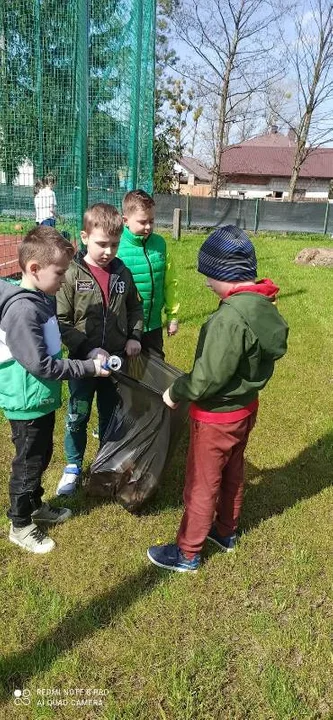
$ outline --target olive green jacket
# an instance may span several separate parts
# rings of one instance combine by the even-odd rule
[[[57,295],[57,312],[62,340],[69,350],[69,357],[85,358],[90,351],[97,347],[101,347],[110,353],[118,354],[123,352],[128,339],[135,339],[140,341],[143,328],[143,319],[142,300],[136,288],[131,272],[120,259],[114,258],[111,263],[109,304],[105,309],[101,289],[85,263],[83,253],[79,252],[73,259],[66,273],[66,279]]]
[[[247,406],[257,398],[260,390],[266,385],[273,373],[275,362],[284,355],[287,349],[288,326],[271,299],[258,293],[242,291],[223,300],[216,311],[201,328],[193,367],[190,373],[185,374],[176,380],[170,388],[170,396],[173,402],[181,400],[193,401],[203,410],[214,412],[230,412]]]

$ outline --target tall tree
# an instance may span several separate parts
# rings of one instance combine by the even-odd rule
[[[293,128],[296,137],[295,154],[289,188],[289,201],[293,201],[300,170],[306,158],[311,151],[329,140],[333,140],[332,123],[328,121],[331,111],[329,102],[333,100],[333,5],[331,0],[312,0],[298,7],[294,17],[296,40],[292,49],[286,47],[290,63],[296,76],[297,96],[297,118]]]
[[[206,116],[210,124],[213,137],[213,171],[212,194],[216,197],[223,182],[223,153],[228,141],[231,126],[240,122],[244,112],[244,106],[251,97],[259,97],[267,85],[268,80],[272,81],[282,74],[282,58],[278,67],[269,59],[275,48],[274,36],[275,24],[283,9],[278,0],[274,3],[267,0],[186,0],[174,17],[174,31],[197,59],[184,67],[183,72],[195,86]]]

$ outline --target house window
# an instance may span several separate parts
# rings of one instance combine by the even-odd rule
[[[283,197],[283,191],[274,191],[273,193],[273,197],[276,199],[282,199]]]

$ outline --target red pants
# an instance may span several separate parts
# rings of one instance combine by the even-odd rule
[[[244,478],[244,453],[250,432],[255,424],[257,412],[254,412],[246,418],[235,422],[223,424],[212,424],[190,419],[190,443],[188,452],[184,492],[183,496],[185,509],[177,536],[177,543],[181,550],[190,558],[201,551],[204,542],[214,520],[218,532],[222,537],[232,535],[237,528],[243,500]]]

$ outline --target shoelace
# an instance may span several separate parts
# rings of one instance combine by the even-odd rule
[[[56,508],[48,506],[47,510],[49,515],[53,516],[54,518],[58,518],[62,511],[62,509],[60,508]]]
[[[37,527],[33,529],[30,534],[33,539],[35,539],[37,543],[42,543],[46,536],[44,532],[38,527],[36,526]]]

